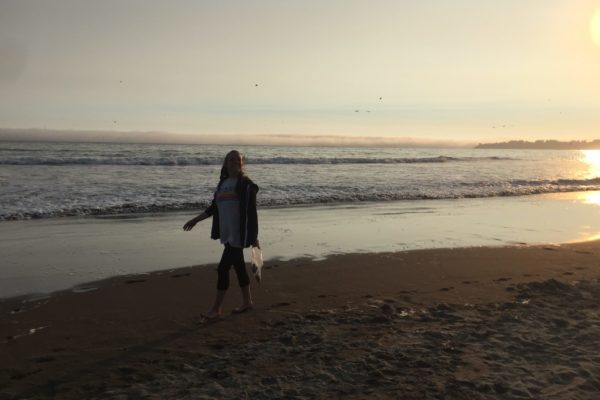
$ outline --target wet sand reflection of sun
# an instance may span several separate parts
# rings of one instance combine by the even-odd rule
[[[582,192],[578,195],[578,199],[584,203],[587,204],[592,204],[600,206],[600,191],[591,191],[589,192]]]

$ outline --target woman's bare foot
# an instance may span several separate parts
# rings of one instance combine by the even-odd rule
[[[247,304],[243,304],[239,307],[235,308],[232,312],[232,313],[237,314],[242,313],[247,311],[251,311],[253,308],[253,303],[249,303]]]
[[[214,310],[216,309],[211,309],[210,311],[204,314],[202,314],[202,316],[209,320],[213,320],[222,317],[222,313],[220,309]]]

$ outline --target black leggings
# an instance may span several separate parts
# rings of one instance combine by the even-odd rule
[[[230,267],[233,265],[237,275],[239,286],[242,287],[249,285],[250,281],[246,269],[243,253],[243,249],[230,246],[229,244],[225,244],[225,246],[221,260],[218,267],[218,275],[217,290],[227,290],[229,287],[229,275]]]

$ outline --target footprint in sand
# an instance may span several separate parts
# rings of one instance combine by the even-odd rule
[[[560,328],[564,328],[568,326],[569,324],[569,322],[567,320],[559,318],[556,318],[552,320],[552,321],[556,327]]]
[[[214,343],[209,344],[209,347],[216,350],[221,350],[225,348],[226,347],[224,343],[218,342]]]
[[[136,372],[136,371],[134,368],[122,366],[123,367],[118,367],[117,370],[122,374],[126,376],[128,376]]]
[[[559,250],[558,249],[553,247],[543,247],[544,250],[555,251]]]
[[[182,277],[189,276],[192,274],[188,272],[189,273],[184,273],[171,275],[172,278],[178,278]]]
[[[325,295],[324,294],[316,296],[319,298],[325,298],[334,297],[338,297],[335,295]]]
[[[454,289],[454,287],[450,286],[452,287],[448,287],[440,288],[439,291],[449,291]]]
[[[127,284],[132,284],[146,282],[146,280],[144,279],[131,279],[133,280],[128,280],[124,282]]]
[[[55,358],[50,356],[39,356],[41,357],[37,357],[30,359],[36,363],[42,363],[51,362],[55,360]]]
[[[13,380],[20,380],[27,377],[38,373],[42,371],[42,369],[38,368],[33,370],[24,372],[18,372],[11,374],[10,379]]]
[[[574,275],[574,273],[572,272],[565,272],[561,275]]]
[[[509,281],[513,278],[498,278],[500,279],[495,279],[494,282],[502,282]]]
[[[229,377],[230,375],[231,374],[227,371],[213,371],[209,373],[209,376],[214,379],[219,380],[225,379]]]
[[[292,304],[288,302],[281,302],[279,303],[278,303],[272,306],[273,307],[280,307],[289,306]]]

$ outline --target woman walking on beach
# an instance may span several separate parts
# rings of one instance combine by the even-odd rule
[[[258,238],[258,223],[256,205],[256,195],[259,189],[257,185],[248,178],[244,172],[243,158],[237,150],[232,150],[225,157],[220,175],[220,179],[210,205],[203,213],[188,221],[182,229],[189,232],[199,222],[209,217],[213,217],[211,233],[211,239],[219,239],[225,247],[218,268],[217,292],[215,302],[205,317],[209,319],[219,318],[222,314],[222,304],[229,286],[229,268],[233,265],[236,272],[243,299],[242,305],[232,311],[235,313],[239,313],[251,310],[253,306],[250,288],[250,280],[247,273],[242,249],[251,246],[260,248]]]

